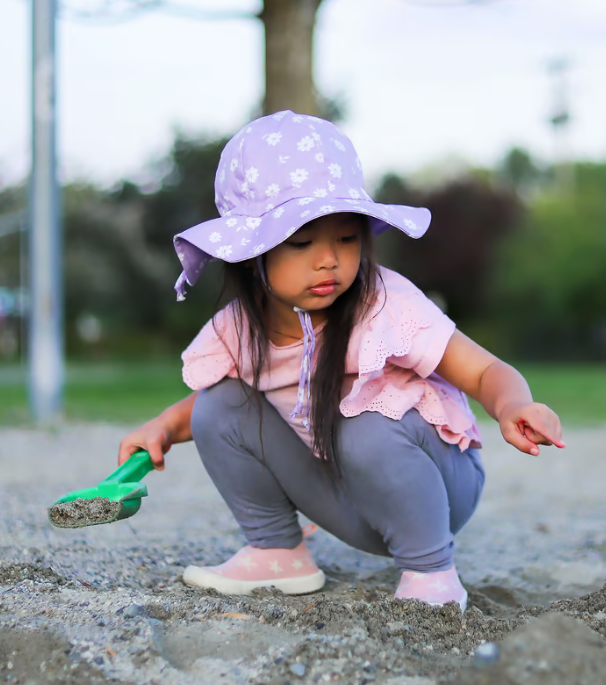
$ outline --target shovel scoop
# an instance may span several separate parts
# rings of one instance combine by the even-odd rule
[[[147,451],[140,451],[135,453],[114,472],[95,487],[71,492],[55,501],[48,511],[49,520],[54,526],[62,528],[74,528],[109,523],[132,516],[138,511],[141,505],[141,498],[148,495],[147,486],[139,481],[155,468]]]

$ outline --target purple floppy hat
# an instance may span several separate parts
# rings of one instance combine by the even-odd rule
[[[350,140],[332,123],[316,117],[296,114],[288,110],[260,118],[243,127],[226,145],[221,156],[215,179],[215,200],[221,218],[209,220],[185,230],[174,237],[174,245],[183,270],[175,286],[179,301],[185,298],[185,283],[193,285],[208,262],[217,259],[233,263],[255,258],[280,244],[306,223],[321,216],[339,212],[356,212],[369,216],[372,234],[377,235],[392,227],[398,228],[412,238],[422,237],[429,225],[431,217],[429,209],[375,203],[365,190],[360,160]]]

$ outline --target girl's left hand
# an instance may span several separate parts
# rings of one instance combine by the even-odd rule
[[[562,430],[559,418],[550,408],[543,404],[533,402],[531,403],[512,403],[504,406],[499,413],[498,420],[502,434],[506,441],[521,451],[536,456],[540,455],[538,445],[554,445],[562,449],[566,446],[561,438]]]

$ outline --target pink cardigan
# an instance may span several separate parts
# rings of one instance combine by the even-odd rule
[[[411,282],[395,272],[381,267],[386,292],[381,291],[369,315],[355,326],[350,339],[346,362],[346,373],[340,410],[344,417],[353,417],[365,411],[376,411],[391,419],[397,420],[414,407],[427,422],[434,425],[444,442],[458,445],[462,452],[469,447],[481,447],[481,436],[465,395],[433,372],[440,362],[456,325]],[[216,315],[215,324],[223,340],[217,334],[212,320],[205,325],[183,354],[183,380],[193,390],[206,389],[226,377],[239,378],[234,359],[238,359],[238,339],[242,342],[243,359],[239,360],[240,374],[245,382],[252,385],[253,375],[248,350],[248,336],[236,330],[232,309],[230,304]],[[302,424],[302,417],[288,418],[296,403],[303,352],[303,340],[287,346],[280,347],[270,344],[268,368],[261,375],[259,387],[267,399],[307,444],[311,446],[311,435]]]

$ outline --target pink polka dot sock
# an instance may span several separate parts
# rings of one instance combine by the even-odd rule
[[[394,599],[417,599],[435,606],[443,605],[451,601],[456,601],[464,613],[467,603],[467,593],[462,585],[454,565],[449,569],[445,571],[429,572],[425,573],[409,571],[403,571]]]
[[[304,541],[292,550],[282,548],[264,549],[248,546],[244,547],[222,565],[204,567],[190,566],[185,569],[183,579],[186,584],[204,588],[212,588],[224,594],[250,594],[255,588],[275,587],[286,594],[303,594],[316,591],[323,587],[325,580],[324,574],[317,566]]]

